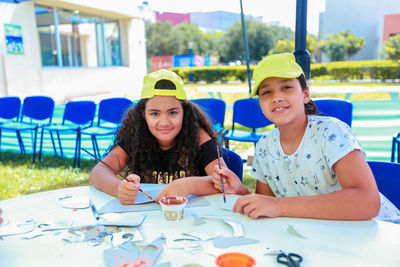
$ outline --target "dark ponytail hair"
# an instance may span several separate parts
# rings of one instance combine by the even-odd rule
[[[310,99],[309,102],[304,104],[305,108],[305,111],[306,115],[319,115],[320,113],[316,106],[314,102]],[[304,75],[302,73],[297,79],[299,82],[301,86],[303,91],[308,87],[306,79]]]

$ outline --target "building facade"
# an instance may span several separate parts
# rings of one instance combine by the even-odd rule
[[[348,60],[359,60],[382,59],[384,55],[380,52],[383,50],[383,43],[384,21],[385,15],[400,13],[400,7],[399,0],[354,0],[350,1],[346,0],[326,0],[326,12],[320,13],[319,28],[320,37],[323,38],[328,35],[337,33],[348,30],[358,37],[363,37],[366,45],[356,54]],[[321,61],[325,62],[330,61],[324,54]]]
[[[25,2],[18,4],[0,3],[0,70],[0,96],[12,96],[45,95],[53,97],[57,103],[63,103],[74,98],[89,98],[95,95],[117,95],[137,99],[139,95],[143,78],[146,73],[146,51],[144,23],[135,1],[116,0],[112,1],[70,0],[39,0]]]

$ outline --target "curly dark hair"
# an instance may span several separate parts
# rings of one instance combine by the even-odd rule
[[[319,115],[320,113],[316,106],[314,102],[310,99],[309,102],[304,104],[305,106],[305,111],[306,115]],[[306,79],[304,75],[302,74],[296,79],[299,81],[303,91],[308,87]]]
[[[117,145],[122,141],[127,152],[130,158],[128,165],[129,172],[137,174],[141,177],[141,182],[148,183],[156,183],[151,171],[155,169],[154,162],[154,155],[157,155],[160,149],[156,138],[151,134],[143,115],[148,99],[141,99],[135,106],[128,111],[118,132],[113,147]],[[199,129],[202,128],[208,133],[215,143],[217,143],[217,139],[215,134],[211,127],[211,124],[202,110],[195,104],[187,100],[179,100],[182,105],[184,114],[183,117],[182,129],[176,137],[175,143],[168,167],[169,171],[176,170],[176,167],[191,175],[198,175],[199,170],[196,170],[200,160]]]

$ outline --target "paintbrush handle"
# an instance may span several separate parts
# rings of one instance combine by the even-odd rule
[[[224,203],[226,203],[226,200],[224,187],[222,175],[220,175],[221,184],[222,190],[223,195]],[[220,155],[220,147],[218,143],[217,142],[217,146],[218,162],[219,168],[221,171]]]
[[[99,158],[97,157],[93,154],[86,150],[87,149],[82,148],[82,150],[90,155],[96,159],[108,168],[113,171],[114,171],[115,174],[117,174],[127,181],[130,182],[132,182],[129,180],[123,175],[118,171]],[[146,195],[146,196],[152,200],[154,200],[151,196],[146,193],[141,189],[139,189],[139,191]]]

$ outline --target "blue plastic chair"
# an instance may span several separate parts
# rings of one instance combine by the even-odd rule
[[[233,109],[232,129],[222,136],[225,141],[225,147],[229,148],[229,140],[239,141],[244,142],[252,142],[255,144],[266,132],[257,132],[256,130],[267,126],[273,124],[273,123],[266,118],[263,113],[259,104],[258,100],[254,98],[248,98],[246,99],[241,99],[234,102]],[[250,131],[246,130],[239,130],[234,128],[236,123],[240,124],[246,127],[251,129]]]
[[[223,158],[228,168],[236,174],[240,179],[242,182],[243,170],[243,161],[241,157],[236,153],[230,150],[223,147],[221,147],[221,149],[223,153]]]
[[[225,129],[224,128],[225,112],[226,108],[226,104],[222,99],[212,98],[203,98],[199,99],[193,99],[190,101],[198,105],[206,114],[209,120],[212,124],[213,126],[213,130],[217,132],[218,133],[223,133]]]
[[[36,150],[37,139],[37,135],[38,129],[44,125],[51,123],[53,115],[54,109],[54,100],[47,96],[30,96],[25,98],[22,107],[21,115],[20,116],[19,121],[7,122],[0,124],[0,131],[2,130],[15,131],[16,133],[21,153],[25,154],[26,152],[24,144],[22,139],[21,132],[28,131],[33,132],[34,136],[32,137],[33,151],[33,162],[35,162]],[[11,116],[11,113],[15,113],[17,109],[18,101],[14,99],[15,104],[14,111],[10,111],[9,116]],[[0,136],[0,144],[1,142],[1,134]]]
[[[396,151],[397,149],[397,163],[400,163],[400,132],[393,134],[392,143],[391,158],[391,162],[395,162]]]
[[[99,147],[97,141],[97,136],[104,136],[115,135],[119,127],[126,112],[132,105],[132,101],[126,98],[110,98],[102,100],[99,104],[97,125],[92,127],[88,128],[82,130],[82,135],[87,135],[91,137],[94,154],[101,159]]]
[[[95,116],[96,104],[92,101],[71,101],[66,104],[64,112],[63,119],[61,124],[52,124],[43,126],[42,129],[39,154],[39,160],[41,160],[42,149],[43,145],[43,139],[44,131],[49,131],[54,151],[55,156],[57,156],[57,152],[53,136],[54,131],[57,135],[61,157],[63,157],[63,154],[60,136],[60,132],[66,133],[69,132],[76,132],[76,136],[74,158],[74,168],[77,164],[80,168],[80,159],[81,137],[81,130],[93,126],[93,121]]]
[[[351,127],[352,123],[353,113],[353,105],[350,101],[341,99],[316,99],[312,101],[316,104],[316,105],[322,116],[329,116],[334,117],[346,123]]]
[[[8,96],[4,97],[0,97],[0,124],[5,122],[14,121],[18,121],[21,105],[21,101],[19,97],[15,97]]]
[[[373,161],[367,161],[374,175],[379,191],[393,203],[396,207],[400,209],[400,164],[398,163],[385,162]]]

